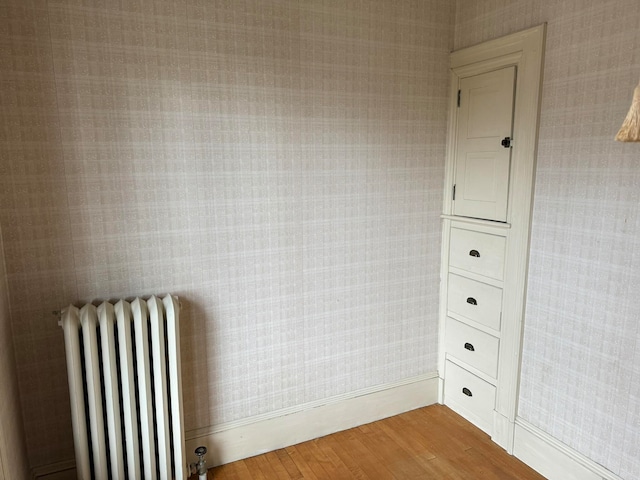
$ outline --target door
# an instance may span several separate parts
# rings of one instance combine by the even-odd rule
[[[516,69],[513,65],[494,71],[460,79],[459,106],[453,210],[454,215],[506,222],[509,187],[509,182]]]

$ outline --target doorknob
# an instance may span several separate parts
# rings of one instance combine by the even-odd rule
[[[501,142],[501,144],[504,148],[508,148],[511,147],[511,140],[513,140],[509,137],[505,137]]]

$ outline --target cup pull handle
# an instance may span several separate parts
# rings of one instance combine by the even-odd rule
[[[464,348],[472,352],[476,350],[475,349],[473,345],[467,342],[467,343],[464,344]]]
[[[480,256],[480,252],[474,249],[469,252],[469,254],[470,256],[479,258]]]
[[[462,393],[467,396],[470,397],[474,396],[473,395],[471,391],[467,388],[465,386],[462,390]]]
[[[468,297],[466,300],[467,303],[475,306],[476,304],[477,306],[477,300],[472,297]]]

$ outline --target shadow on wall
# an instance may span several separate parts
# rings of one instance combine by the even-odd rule
[[[0,29],[3,47],[0,51],[2,86],[0,90],[0,173],[0,223],[2,227],[17,369],[23,409],[26,438],[32,469],[52,458],[70,458],[73,452],[62,332],[52,311],[77,298],[71,230],[73,226],[69,214],[63,152],[47,12],[40,4],[27,4],[16,1],[4,6]],[[42,435],[38,427],[47,418],[47,435]],[[31,409],[35,405],[44,405],[46,409]]]
[[[194,418],[194,412],[199,411],[211,412],[216,395],[209,380],[212,370],[216,371],[216,366],[211,363],[211,359],[216,359],[215,355],[207,355],[206,350],[211,348],[210,342],[215,331],[211,318],[214,314],[205,307],[205,303],[178,293],[181,300],[181,311],[180,315],[182,377],[185,430],[192,430],[198,425],[210,425],[214,422],[209,418]],[[187,452],[188,458],[195,452]],[[212,446],[206,446],[211,451]],[[186,364],[190,368],[185,368]]]

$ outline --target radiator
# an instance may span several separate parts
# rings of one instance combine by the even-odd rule
[[[121,300],[114,304],[105,302],[97,307],[90,303],[81,307],[70,306],[62,310],[60,321],[64,334],[78,479],[171,479],[182,480],[187,478],[184,436],[179,344],[179,302],[175,296],[169,295],[162,299],[153,296],[147,300],[137,298],[131,302]]]

